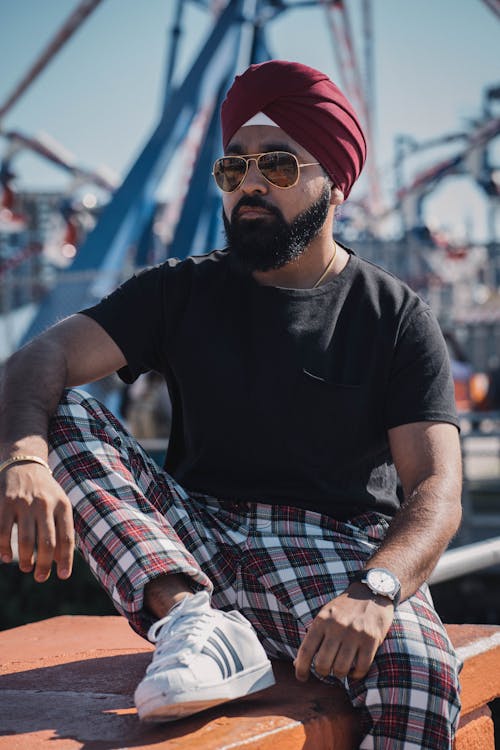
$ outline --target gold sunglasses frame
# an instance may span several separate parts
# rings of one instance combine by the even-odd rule
[[[255,161],[257,168],[264,179],[271,185],[276,188],[285,190],[296,186],[300,178],[300,172],[301,168],[321,164],[318,162],[305,163],[301,164],[293,153],[280,150],[273,150],[273,151],[242,155],[238,154],[230,154],[219,158],[213,163],[212,174],[217,186],[222,192],[229,194],[240,188],[247,176],[250,162]],[[281,186],[274,183],[264,175],[259,166],[259,160],[261,157],[270,154],[285,154],[293,158],[297,166],[297,177],[293,184],[285,186]],[[215,172],[215,168],[218,162],[226,158],[233,158],[242,159],[245,163],[245,171],[240,182],[231,190],[224,190],[217,182]]]

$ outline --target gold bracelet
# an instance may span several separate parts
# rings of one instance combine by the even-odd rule
[[[25,462],[32,462],[37,463],[45,467],[50,473],[52,476],[52,472],[48,463],[43,459],[39,457],[34,455],[30,455],[18,454],[6,460],[0,464],[0,473],[5,469],[12,465],[16,463]]]

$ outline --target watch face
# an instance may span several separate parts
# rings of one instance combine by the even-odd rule
[[[366,579],[370,586],[371,587],[382,594],[391,595],[397,590],[397,583],[394,577],[389,573],[383,570],[375,569],[367,571]]]

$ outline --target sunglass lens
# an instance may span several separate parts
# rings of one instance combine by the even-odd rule
[[[279,187],[285,188],[290,187],[296,183],[298,178],[298,162],[292,154],[285,152],[276,151],[263,154],[259,158],[258,165],[260,170],[266,179],[273,184]]]
[[[225,192],[232,192],[240,185],[246,172],[246,164],[245,160],[239,157],[224,157],[219,159],[215,163],[213,173],[218,187]]]

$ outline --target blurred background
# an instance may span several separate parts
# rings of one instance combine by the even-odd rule
[[[369,138],[369,156],[365,171],[337,218],[336,237],[367,259],[376,262],[403,279],[433,306],[449,348],[461,421],[465,471],[463,527],[453,545],[464,545],[500,536],[500,0],[144,0],[21,0],[0,6],[0,365],[14,350],[56,320],[96,301],[138,268],[175,257],[199,254],[223,245],[220,198],[210,174],[213,161],[221,154],[218,108],[233,78],[250,64],[274,57],[300,61],[326,72],[354,102]],[[113,612],[79,561],[73,580],[36,586],[13,565],[0,566],[0,629],[63,612]],[[151,372],[126,390],[114,376],[93,386],[94,392],[112,408],[160,463],[166,450],[170,422],[169,398],[161,379]],[[462,573],[432,588],[441,614],[448,621],[500,622],[498,571],[494,565],[475,575]]]

